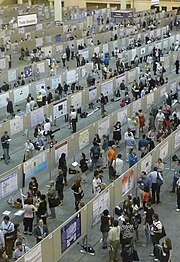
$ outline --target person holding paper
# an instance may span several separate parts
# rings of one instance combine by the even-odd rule
[[[7,131],[5,131],[3,136],[1,137],[1,141],[4,154],[3,153],[4,160],[7,165],[9,165],[9,158],[10,160],[9,151],[9,143],[11,140],[9,136]]]

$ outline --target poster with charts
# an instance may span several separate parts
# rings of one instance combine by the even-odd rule
[[[168,142],[164,142],[166,143],[164,144],[160,147],[159,157],[163,160],[168,156],[168,151],[169,153],[168,149],[169,150]]]
[[[97,100],[97,88],[96,87],[92,87],[90,88],[89,89],[89,102],[91,102]]]
[[[21,101],[25,101],[28,96],[29,92],[29,86],[28,85],[24,86],[20,87],[21,88],[14,89],[14,102],[15,104],[21,102]]]
[[[99,221],[103,212],[105,209],[110,210],[110,191],[109,189],[105,189],[93,202],[93,225],[97,224]]]
[[[141,163],[141,172],[144,171],[147,173],[149,173],[152,169],[152,156],[153,155],[149,154],[147,155],[142,159],[140,163]]]
[[[5,93],[0,95],[0,108],[6,107],[7,103],[6,99],[9,98],[9,92],[7,92]]]
[[[108,135],[110,132],[110,120],[111,119],[107,118],[105,120],[100,122],[99,124],[98,122],[98,133],[100,137],[101,139],[103,135]]]
[[[74,106],[74,107],[76,110],[82,107],[82,92],[78,92],[78,93],[71,95],[71,105]]]
[[[65,99],[55,104],[53,104],[53,119],[57,119],[67,114],[67,99]]]
[[[101,93],[105,94],[104,95],[104,96],[108,96],[113,95],[113,80],[112,80],[105,82],[101,84]]]
[[[42,86],[46,87],[44,86],[46,86],[45,81],[45,80],[41,80],[41,81],[36,82],[36,94],[38,94],[38,93],[41,89]]]
[[[141,99],[139,99],[133,102],[133,114],[134,114],[139,111],[142,107],[141,106]]]
[[[16,172],[12,172],[7,174],[1,178],[0,179],[0,198],[2,201],[2,198],[12,194],[12,193],[18,189],[17,173]]]
[[[10,132],[11,136],[23,131],[23,118],[21,117],[15,117],[14,119],[10,120]]]
[[[54,90],[58,87],[59,83],[62,83],[61,75],[57,75],[51,78],[51,88]]]
[[[40,172],[46,169],[48,165],[47,158],[47,153],[48,152],[44,151],[40,153],[23,163],[23,169],[25,174],[25,178],[26,180],[33,176],[35,176]]]
[[[58,163],[60,157],[62,153],[65,153],[67,157],[68,155],[68,145],[67,141],[65,141],[60,143],[56,145],[55,146],[55,163]]]
[[[78,79],[76,77],[76,70],[71,70],[66,72],[66,76],[67,84],[71,84],[76,82]]]
[[[126,195],[134,186],[135,180],[135,173],[134,169],[130,168],[132,169],[129,169],[126,173],[122,175],[122,196]]]
[[[147,95],[147,107],[150,107],[154,102],[154,92],[153,92]]]
[[[24,257],[24,261],[27,262],[42,262],[42,256],[41,243],[37,245],[28,252]]]
[[[79,148],[80,150],[88,146],[89,144],[89,129],[88,129],[84,131],[79,134]]]
[[[35,110],[34,109],[31,113],[31,127],[33,128],[38,124],[42,124],[44,121],[44,110],[42,106],[41,108],[39,108]]]
[[[12,70],[8,70],[8,82],[16,81],[17,76],[16,71],[16,69],[10,69]]]
[[[123,107],[125,108],[119,109],[121,110],[117,112],[117,121],[120,121],[122,126],[124,124],[125,124],[127,120],[127,107]]]
[[[44,73],[45,71],[45,63],[43,62],[39,63],[37,63],[37,68],[38,68],[40,73]]]
[[[178,149],[180,146],[180,129],[178,130],[177,131],[175,134],[174,139],[174,149]]]

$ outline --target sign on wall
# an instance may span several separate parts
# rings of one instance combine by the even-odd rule
[[[37,14],[27,14],[25,15],[20,15],[17,17],[17,21],[18,27],[23,27],[35,25],[37,24]]]

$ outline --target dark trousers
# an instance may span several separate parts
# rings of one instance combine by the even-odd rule
[[[177,192],[177,208],[180,209],[180,192]]]
[[[42,99],[42,105],[45,106],[46,104],[46,96],[43,96]]]
[[[175,189],[177,185],[176,184],[178,180],[179,179],[174,176],[173,180],[173,184],[172,191],[175,192]]]
[[[152,242],[153,246],[153,253],[155,256],[155,245],[158,244],[159,244],[159,240],[160,240],[158,236],[154,235],[151,235]]]
[[[156,203],[155,202],[155,198],[156,200],[156,202],[159,203],[160,199],[160,186],[156,183],[152,183],[152,188],[151,186],[152,192],[152,204]]]
[[[33,225],[33,218],[24,218],[24,232],[30,231],[28,232],[31,233],[32,233]]]
[[[63,65],[65,68],[65,63],[66,59],[62,59]]]
[[[74,134],[76,131],[76,119],[72,119],[72,130]]]
[[[179,72],[179,66],[176,66],[176,74],[180,73]]]

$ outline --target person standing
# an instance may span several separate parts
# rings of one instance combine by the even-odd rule
[[[86,174],[89,168],[88,167],[86,157],[84,153],[82,151],[81,155],[80,164],[79,168],[80,167],[82,173],[83,179],[82,177],[82,182],[86,182]]]
[[[42,106],[45,106],[46,104],[47,93],[44,87],[45,86],[41,86],[40,92],[42,96]]]
[[[71,51],[69,47],[70,46],[67,46],[65,51],[66,51],[67,62],[68,60],[69,62]]]
[[[14,225],[10,220],[9,216],[4,216],[3,221],[0,227],[3,233],[5,242],[5,247],[6,253],[9,259],[10,257],[11,259],[13,250],[14,234]]]
[[[45,194],[41,194],[40,196],[40,200],[37,208],[37,214],[36,212],[38,220],[38,222],[41,218],[42,219],[44,224],[46,225],[47,223],[47,205],[46,196]]]
[[[49,206],[51,213],[51,214],[49,218],[52,219],[56,218],[56,214],[55,212],[54,201],[56,196],[55,183],[54,181],[50,181],[48,188],[49,187],[47,194],[46,192],[48,199]]]
[[[179,72],[179,62],[178,57],[175,62],[176,72],[177,75]]]
[[[177,185],[177,182],[180,178],[180,160],[178,160],[175,168],[173,180],[172,187],[172,191],[171,189],[170,193],[175,193],[175,189]]]
[[[102,239],[103,246],[102,247],[103,249],[107,249],[108,233],[110,228],[111,222],[111,218],[109,214],[109,212],[106,208],[106,210],[104,210],[102,215],[101,217],[101,221],[100,230],[102,233],[103,238]]]
[[[22,243],[23,242],[18,240],[16,243],[15,250],[13,255],[13,259],[16,260],[17,260],[31,250],[30,249],[30,248]]]
[[[120,154],[118,154],[116,159],[114,161],[113,159],[112,165],[114,169],[115,171],[116,169],[116,177],[119,177],[123,172],[123,167],[124,163],[122,159],[122,155]]]
[[[152,204],[155,204],[155,199],[157,204],[160,203],[160,187],[161,187],[157,182],[158,175],[159,177],[163,182],[163,179],[160,173],[161,172],[157,172],[157,167],[154,167],[154,170],[149,173],[148,178],[149,178],[151,183],[152,197]]]
[[[163,228],[161,221],[159,220],[159,216],[157,214],[153,214],[152,218],[153,220],[153,222],[150,228],[151,236],[153,247],[153,252],[150,256],[154,257],[156,255],[155,252],[155,247],[158,243],[159,245],[160,238],[160,234],[162,234],[162,226]],[[156,259],[155,261],[157,261]]]
[[[156,261],[165,262],[171,262],[172,260],[172,243],[170,238],[168,237],[166,237],[163,242],[161,248],[162,248],[162,252],[158,261],[157,259]]]
[[[150,244],[151,242],[151,237],[150,230],[152,223],[153,225],[153,221],[152,217],[154,214],[154,210],[151,205],[151,202],[146,202],[148,203],[145,203],[144,211],[145,219],[144,225],[145,235],[145,245],[143,246],[146,246]]]
[[[109,242],[110,246],[110,250],[109,255],[110,259],[109,262],[119,261],[119,257],[120,243],[120,228],[119,224],[117,220],[114,220],[113,225],[113,227],[109,230],[108,237]]]
[[[67,56],[65,52],[62,54],[62,59],[63,67],[67,66],[66,65],[65,63],[66,63]]]
[[[13,102],[8,98],[6,98],[7,104],[6,108],[7,114],[7,119],[10,115],[10,118],[12,118],[14,114]]]
[[[48,228],[46,224],[45,226],[42,219],[40,219],[37,226],[35,227],[34,231],[34,235],[36,239],[37,243],[38,243],[48,235]]]
[[[104,114],[106,101],[105,97],[103,93],[101,93],[100,103],[101,105],[101,115],[103,115]]]
[[[0,251],[4,249],[5,247],[5,241],[3,232],[0,228]]]
[[[84,194],[81,184],[81,178],[78,178],[73,184],[71,188],[72,189],[74,193],[75,203],[75,210],[77,211],[79,210],[79,206],[78,208],[80,202],[84,195]]]
[[[27,160],[33,157],[34,146],[30,139],[28,139],[25,144],[25,157],[24,155],[25,159],[26,160]]]
[[[58,193],[58,197],[60,198],[60,204],[62,207],[63,203],[64,195],[63,196],[64,184],[63,171],[60,169],[59,168],[59,173],[55,181],[56,183],[56,189]]]
[[[33,200],[32,198],[28,198],[26,201],[25,199],[24,212],[25,210],[24,215],[23,223],[24,225],[24,234],[27,234],[32,235],[33,227],[34,212],[37,211],[37,210],[33,204]]]
[[[63,171],[63,175],[64,181],[65,186],[67,186],[67,167],[66,154],[64,153],[62,153],[60,159],[59,157],[59,162],[58,169]]]
[[[75,109],[76,108],[73,108],[70,114],[71,121],[72,123],[72,133],[75,133],[76,132],[77,118],[77,113]]]
[[[93,142],[93,145],[90,150],[90,156],[92,161],[91,170],[95,170],[98,162],[99,161],[100,153],[100,149],[99,145],[95,142]]]
[[[136,143],[134,138],[131,133],[132,132],[129,132],[127,138],[125,138],[125,142],[126,154],[126,161],[129,162],[129,154],[130,150],[136,148]]]
[[[10,138],[7,131],[5,131],[3,136],[1,138],[1,142],[3,150],[3,154],[4,160],[7,165],[9,165],[9,158],[10,160],[9,151],[9,143],[11,139]]]

